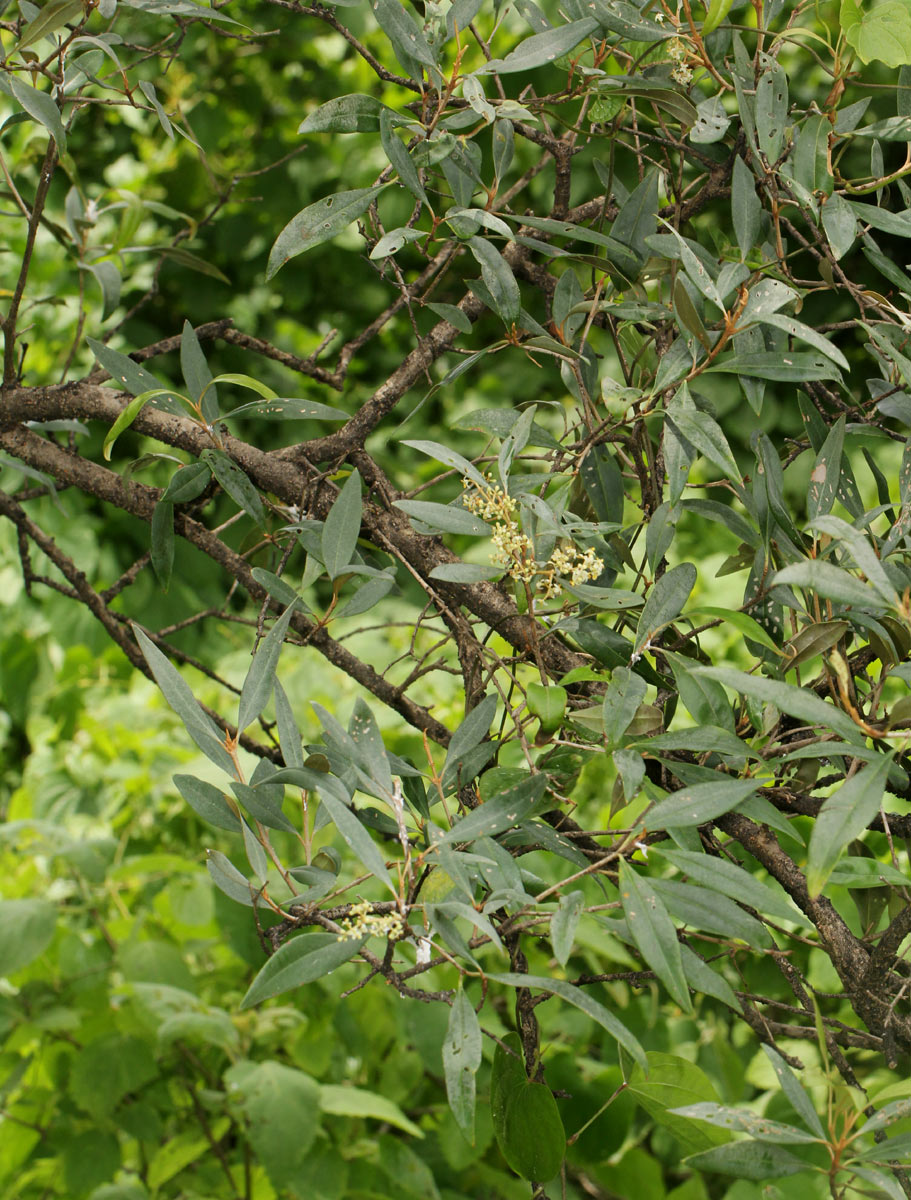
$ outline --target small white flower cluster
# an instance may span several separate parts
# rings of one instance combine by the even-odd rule
[[[548,562],[540,565],[535,561],[533,542],[519,527],[515,515],[517,502],[488,477],[483,487],[467,479],[463,483],[466,493],[463,502],[467,510],[480,518],[496,522],[491,537],[495,550],[495,561],[505,566],[512,578],[528,583],[540,574],[537,587],[544,599],[550,599],[560,594],[561,586],[557,577],[563,577],[575,585],[597,578],[605,568],[603,562],[591,548],[582,553],[574,547],[557,547]]]
[[[395,939],[404,933],[404,923],[400,913],[393,911],[385,914],[373,913],[371,901],[363,901],[351,906],[349,915],[343,923],[343,931],[340,935],[340,940],[357,940],[366,936],[378,936]]]
[[[578,585],[598,578],[604,570],[604,562],[591,547],[583,553],[574,547],[556,547],[546,567],[544,576],[539,582],[538,587],[545,599],[550,599],[560,594],[562,588],[557,576],[567,577],[572,585]]]
[[[692,81],[693,73],[691,69],[684,60],[687,52],[685,45],[680,39],[673,39],[668,48],[668,54],[675,64],[671,72],[672,79],[685,87]]]

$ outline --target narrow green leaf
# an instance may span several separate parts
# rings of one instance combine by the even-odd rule
[[[208,466],[217,481],[228,495],[261,527],[265,522],[265,512],[258,491],[240,466],[221,450],[207,449],[201,453],[200,460]]]
[[[197,462],[179,468],[171,478],[160,498],[161,502],[176,504],[185,503],[197,498],[205,489],[211,477],[211,470],[206,464]]]
[[[248,907],[255,907],[260,890],[243,876],[226,856],[219,851],[208,850],[206,865],[210,876],[217,887],[231,899]]]
[[[108,431],[103,441],[103,455],[106,460],[110,461],[113,448],[118,437],[124,430],[130,427],[146,404],[156,396],[167,394],[165,389],[157,388],[153,391],[140,394],[127,404]]]
[[[750,1141],[737,1141],[718,1146],[691,1156],[684,1160],[686,1165],[696,1171],[715,1172],[764,1183],[771,1179],[795,1174],[810,1169],[810,1165],[789,1152],[773,1145]]]
[[[782,1089],[794,1110],[801,1118],[809,1129],[821,1138],[825,1138],[826,1134],[820,1118],[817,1114],[811,1098],[802,1086],[795,1074],[779,1052],[767,1044],[763,1044],[762,1048],[772,1065]]]
[[[488,979],[516,988],[535,988],[559,997],[584,1012],[609,1033],[638,1062],[647,1070],[647,1062],[644,1051],[638,1040],[610,1011],[582,989],[562,980],[521,973],[503,973],[499,974],[488,974]]]
[[[390,42],[400,62],[409,70],[409,59],[427,67],[435,67],[437,61],[414,16],[403,8],[398,0],[371,0],[371,7],[378,23]]]
[[[374,199],[386,185],[382,184],[371,187],[343,191],[318,201],[302,210],[287,224],[279,235],[270,252],[265,279],[270,280],[281,268],[290,259],[333,238],[364,213]],[[398,0],[389,0],[399,8]]]
[[[449,1104],[457,1123],[470,1144],[475,1145],[475,1117],[476,1095],[475,1078],[482,1059],[482,1036],[478,1019],[465,991],[460,988],[456,993],[450,1012],[447,1031],[442,1049],[445,1082]]]
[[[619,667],[613,671],[610,683],[604,695],[603,706],[604,736],[609,747],[618,744],[632,721],[639,707],[644,701],[648,685],[644,679],[625,668]]]
[[[276,669],[290,621],[298,605],[295,599],[274,623],[256,651],[242,687],[239,705],[238,732],[243,732],[259,717],[269,700],[272,693]]]
[[[164,592],[168,591],[173,567],[175,543],[173,516],[173,504],[163,501],[158,501],[153,510],[151,525],[150,559],[153,569]]]
[[[742,260],[747,259],[758,241],[762,206],[756,192],[756,180],[753,173],[741,157],[737,156],[734,161],[732,183],[731,206],[735,233]]]
[[[217,390],[212,384],[212,375],[196,334],[191,324],[185,320],[181,338],[180,351],[182,373],[190,396],[197,402],[202,401],[204,414],[210,422],[218,415]]]
[[[384,1096],[365,1089],[347,1085],[322,1084],[320,1090],[320,1106],[323,1113],[331,1115],[358,1119],[371,1118],[400,1129],[412,1137],[421,1139],[425,1136],[424,1131],[404,1114],[400,1107]]]
[[[679,849],[662,844],[651,849],[670,862],[689,878],[730,898],[754,908],[761,914],[807,926],[809,920],[779,891],[773,891],[771,887],[756,878],[742,867],[725,859],[704,853]]]
[[[686,1012],[691,1012],[692,1008],[674,924],[665,907],[648,880],[638,874],[625,860],[621,859],[619,871],[619,885],[621,901],[630,932],[647,966],[653,969],[677,1004]]]
[[[492,527],[460,506],[423,501],[402,500],[393,502],[395,506],[434,531],[481,536],[489,535]]]
[[[224,421],[241,416],[280,421],[315,420],[346,421],[350,415],[342,409],[305,399],[274,396],[264,401],[250,401],[218,417]]]
[[[324,522],[321,537],[322,557],[330,578],[334,580],[351,565],[360,531],[362,511],[361,481],[359,472],[355,469],[340,490]]]
[[[9,75],[9,82],[13,97],[26,112],[46,128],[56,143],[60,155],[65,155],[67,151],[65,131],[59,109],[50,95],[35,88],[26,83],[17,75]]]
[[[690,563],[682,563],[672,568],[656,581],[649,594],[640,616],[633,651],[634,660],[639,657],[654,637],[679,616],[695,584],[697,575],[696,568]]]
[[[80,22],[87,13],[81,0],[52,0],[24,27],[15,49],[20,52],[42,38],[48,37],[63,25]]]
[[[178,774],[173,776],[173,781],[183,798],[196,813],[210,825],[236,833],[240,831],[240,820],[226,800],[225,795],[221,789],[212,784],[188,775]]]
[[[185,681],[163,653],[159,650],[137,624],[133,623],[132,629],[152,673],[167,702],[183,722],[188,733],[194,742],[211,761],[228,772],[229,776],[234,777],[235,771],[234,764],[225,747],[223,734],[209,717],[204,713]]]
[[[695,784],[672,793],[644,814],[643,819],[650,829],[665,829],[701,825],[733,810],[756,791],[760,785],[757,781],[722,778],[717,781]]]
[[[808,849],[807,884],[811,896],[817,896],[822,890],[842,850],[863,832],[879,811],[893,754],[882,755],[879,761],[860,770],[825,800],[813,826]]]
[[[794,1126],[771,1120],[747,1108],[737,1108],[708,1102],[704,1102],[673,1109],[676,1114],[709,1123],[725,1129],[748,1133],[758,1141],[779,1144],[810,1144],[820,1141],[819,1137]]]
[[[523,822],[546,790],[547,778],[543,773],[529,777],[488,799],[456,822],[437,843],[438,847],[461,843],[470,843],[480,837],[491,837]]]
[[[774,680],[751,675],[731,668],[697,667],[697,671],[717,680],[746,696],[750,696],[764,703],[772,703],[783,712],[798,718],[805,723],[835,732],[849,742],[864,742],[864,733],[846,713],[816,696],[813,692]]]
[[[808,559],[801,562],[793,563],[779,571],[769,581],[771,586],[784,585],[807,589],[836,603],[863,608],[879,608],[880,602],[874,589],[845,570],[827,561],[818,559]]]
[[[475,74],[495,72],[499,75],[507,73],[525,72],[553,62],[573,49],[598,28],[599,22],[594,18],[587,18],[571,22],[561,27],[533,35],[522,42],[503,59],[495,59],[478,69]]]
[[[558,908],[551,918],[550,936],[554,954],[561,967],[565,967],[572,951],[575,934],[584,904],[584,895],[582,891],[576,890],[562,896]]]
[[[779,353],[762,351],[754,353],[736,354],[729,358],[724,357],[705,370],[712,372],[752,376],[761,379],[785,382],[804,382],[820,380],[841,379],[838,370],[827,356],[800,352],[789,352],[783,356]]]
[[[350,94],[335,98],[319,106],[308,115],[298,128],[298,134],[304,134],[322,132],[345,133],[360,132],[377,132],[380,127],[380,116],[385,106],[374,97],[363,94]]]
[[[397,897],[397,889],[390,876],[382,856],[364,826],[352,810],[324,787],[320,791],[321,801],[344,840],[369,873],[385,885],[393,895]]]
[[[329,931],[301,934],[284,943],[268,960],[256,977],[241,1002],[241,1009],[248,1009],[265,1000],[321,978],[355,956],[366,942],[366,938],[351,939],[338,937]]]
[[[821,221],[832,252],[836,260],[842,258],[850,249],[856,239],[857,217],[847,201],[837,194],[832,194],[821,208]]]
[[[408,150],[393,131],[394,119],[389,109],[382,108],[379,117],[379,127],[382,146],[390,163],[396,170],[402,183],[416,198],[430,207],[430,202],[420,180],[418,170]]]
[[[482,278],[493,299],[496,311],[506,325],[511,325],[518,320],[521,309],[521,297],[519,287],[511,268],[503,257],[491,243],[480,237],[471,237],[468,242],[468,246],[481,268]]]

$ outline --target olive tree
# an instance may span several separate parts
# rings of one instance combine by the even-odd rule
[[[910,1196],[907,1133],[885,1134],[911,1107],[900,1083],[878,1107],[863,1092],[872,1072],[908,1063],[908,773],[911,503],[911,280],[901,256],[911,229],[911,19],[906,6],[615,0],[429,3],[199,5],[188,0],[58,0],[3,21],[7,254],[0,440],[9,472],[0,511],[15,527],[28,589],[57,589],[90,611],[138,671],[152,675],[210,768],[173,780],[185,803],[236,847],[208,854],[210,876],[262,932],[263,960],[243,1003],[251,1007],[345,967],[357,988],[384,982],[410,1003],[448,1007],[443,1063],[451,1112],[472,1141],[479,1067],[492,1059],[488,1100],[501,1153],[536,1194],[574,1163],[546,1051],[565,1020],[594,1054],[618,1061],[625,1090],[689,1146],[691,1168],[757,1180],[795,1175],[824,1195]],[[305,332],[247,332],[215,305],[196,327],[182,316],[152,345],[130,341],[169,264],[230,276],[230,261],[192,241],[232,205],[233,178],[200,216],[136,195],[99,202],[91,135],[134,121],[197,144],[192,124],[160,100],[171,67],[191,69],[194,32],[236,59],[276,31],[281,38],[322,39],[359,72],[365,91],[341,94],[326,63],[327,101],[278,114],[306,158],[334,146],[337,169],[307,180],[304,208],[289,183],[269,197],[287,211],[255,270]],[[725,1011],[765,1048],[784,1096],[775,1121],[713,1099],[662,1054],[652,1004],[664,1015]],[[91,499],[79,519],[124,527],[119,578],[106,582],[50,535],[41,517],[70,491]],[[358,687],[353,711],[303,713],[282,687],[283,668],[316,655]],[[223,671],[207,627],[239,629],[253,657],[242,681]],[[181,613],[153,628],[132,596],[150,573]],[[800,1081],[802,1042],[824,1059],[827,1105]],[[120,300],[140,231],[147,279],[129,310]],[[488,372],[494,404],[459,410],[458,397]],[[55,253],[56,295],[35,271]],[[59,356],[31,366],[30,338]],[[295,309],[295,289],[307,280],[311,309]],[[837,987],[820,986],[820,955]]]

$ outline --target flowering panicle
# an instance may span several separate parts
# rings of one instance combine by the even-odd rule
[[[558,577],[562,577],[574,585],[598,578],[604,569],[604,563],[591,547],[583,553],[573,546],[556,548],[547,562],[542,564],[535,562],[533,541],[520,529],[516,516],[517,502],[506,491],[487,477],[484,487],[468,479],[462,481],[465,492],[463,502],[466,509],[480,518],[494,523],[491,539],[495,548],[494,561],[504,566],[512,578],[528,584],[539,575],[537,587],[544,599],[550,599],[560,594],[562,587]]]
[[[688,86],[692,80],[693,74],[692,70],[685,61],[687,50],[684,42],[678,38],[673,40],[668,47],[668,54],[675,64],[671,72],[672,78],[681,85]]]
[[[366,936],[378,936],[395,939],[404,933],[404,923],[400,913],[393,911],[383,914],[371,912],[373,905],[368,901],[363,901],[351,906],[348,917],[342,922],[343,931],[340,935],[340,940],[357,940]]]

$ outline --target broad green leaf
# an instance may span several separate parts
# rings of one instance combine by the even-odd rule
[[[839,22],[847,42],[857,53],[862,62],[880,61],[893,68],[911,63],[911,12],[901,0],[885,0],[865,12],[859,0],[842,0],[839,13]]]
[[[238,833],[241,827],[239,818],[226,800],[224,792],[213,784],[188,775],[175,774],[172,779],[181,795],[195,812],[210,825]]]
[[[141,629],[134,622],[132,626],[134,634],[152,673],[167,702],[183,722],[190,737],[209,759],[234,778],[235,770],[233,761],[225,748],[224,736],[212,720],[202,709],[194,697],[191,690],[177,670]]]
[[[681,701],[698,726],[716,726],[734,733],[734,716],[729,700],[721,684],[691,672],[690,667],[692,660],[685,659],[682,655],[667,653],[666,657],[675,679]]]
[[[330,577],[333,581],[351,565],[360,531],[362,515],[361,480],[358,470],[354,470],[340,490],[324,522],[321,537],[322,558]]]
[[[268,828],[279,829],[292,834],[296,832],[295,827],[284,814],[282,808],[283,786],[269,783],[267,779],[261,779],[258,785],[232,782],[231,789],[253,819]]]
[[[721,777],[718,781],[696,784],[674,792],[656,804],[642,816],[649,829],[662,829],[695,826],[711,821],[735,808],[755,792],[760,785],[758,781],[726,778]]]
[[[550,733],[559,728],[565,714],[568,697],[566,689],[558,685],[552,684],[545,685],[532,682],[527,685],[526,692],[528,711],[540,720],[541,732]]]
[[[443,1042],[442,1054],[447,1095],[452,1112],[466,1139],[474,1146],[475,1140],[475,1114],[476,1096],[475,1079],[482,1055],[482,1036],[478,1019],[464,989],[460,988],[456,993],[450,1011],[447,1032]]]
[[[702,28],[702,35],[706,36],[713,31],[724,21],[733,5],[733,0],[710,0]]]
[[[309,1154],[320,1130],[320,1086],[309,1074],[274,1060],[255,1063],[243,1060],[234,1064],[225,1072],[224,1079],[228,1094],[244,1115],[246,1135],[275,1188],[284,1191],[305,1173]]]
[[[322,132],[344,133],[359,132],[377,132],[380,126],[380,115],[384,108],[381,102],[372,96],[361,94],[350,94],[345,96],[337,97],[319,106],[308,115],[298,128],[298,134]]]
[[[619,886],[621,901],[630,933],[647,966],[653,970],[664,985],[675,1002],[687,1013],[693,1011],[683,968],[675,927],[664,905],[646,878],[640,875],[622,858],[619,870]]]
[[[879,811],[893,754],[882,755],[879,761],[860,770],[825,800],[813,826],[808,849],[807,884],[811,896],[817,896],[822,890],[842,850],[863,832]]]
[[[651,171],[631,193],[620,209],[611,228],[611,237],[628,246],[643,262],[649,257],[649,250],[646,239],[657,232],[657,221],[659,181],[657,171]]]
[[[259,493],[242,468],[222,450],[208,449],[201,452],[200,459],[210,470],[212,474],[228,496],[261,527],[265,522],[265,512]]]
[[[575,890],[568,893],[561,898],[558,908],[551,918],[550,936],[554,954],[561,967],[565,967],[572,951],[575,934],[584,904],[584,895],[582,891]]]
[[[667,571],[653,585],[640,616],[633,651],[634,658],[638,658],[648,646],[652,639],[679,616],[695,584],[697,575],[696,568],[690,563],[681,563]]]
[[[3,976],[10,976],[42,955],[49,945],[54,935],[57,917],[57,907],[48,900],[36,898],[0,899],[0,970]]]
[[[638,1062],[645,1067],[646,1059],[642,1046],[632,1033],[605,1007],[584,990],[563,980],[520,973],[491,974],[487,976],[491,980],[516,988],[535,988],[557,996],[584,1012],[609,1033]]]
[[[599,20],[589,17],[584,19],[571,22],[563,26],[533,35],[522,42],[503,59],[495,59],[478,69],[475,74],[495,72],[498,76],[506,73],[525,72],[548,64],[568,53],[598,28]]]
[[[297,606],[296,599],[274,623],[256,651],[242,687],[239,705],[238,732],[242,732],[260,716],[272,693],[276,669],[290,621]]]
[[[566,1148],[566,1136],[559,1110],[552,1092],[546,1085],[527,1080],[510,1091],[507,1097],[502,1132],[498,1131],[498,1141],[504,1157],[511,1168],[523,1178],[536,1181],[546,1181],[556,1176],[562,1166]]]
[[[26,83],[17,74],[9,75],[9,82],[13,97],[24,110],[47,129],[57,146],[60,156],[65,155],[67,151],[66,136],[59,108],[50,95]]]
[[[701,1151],[729,1140],[728,1136],[702,1124],[674,1114],[674,1109],[685,1104],[718,1100],[718,1094],[711,1080],[699,1066],[677,1055],[653,1051],[647,1053],[647,1072],[637,1064],[628,1075],[629,1091],[650,1117],[673,1134],[685,1152]]]
[[[262,1001],[323,977],[356,955],[366,942],[366,938],[341,938],[330,932],[302,933],[285,942],[267,961],[254,980],[240,1004],[241,1009],[250,1008]]]
[[[364,213],[386,184],[371,187],[342,191],[312,204],[302,210],[287,224],[279,235],[270,252],[265,279],[270,280],[281,268],[290,259],[333,238]],[[398,0],[389,0],[399,8]]]
[[[425,1135],[423,1130],[406,1116],[399,1106],[386,1097],[368,1090],[352,1086],[329,1084],[321,1084],[320,1089],[320,1107],[325,1114],[358,1119],[368,1118],[377,1120],[400,1129],[412,1137],[422,1139]]]
[[[864,742],[863,732],[846,713],[816,696],[813,692],[774,680],[748,674],[732,668],[698,667],[697,671],[717,680],[746,696],[768,703],[808,724],[837,733],[848,742]]]
[[[470,843],[481,837],[492,837],[522,822],[529,814],[546,790],[547,778],[543,773],[528,777],[480,804],[455,823],[436,844],[441,847],[461,843]]]

